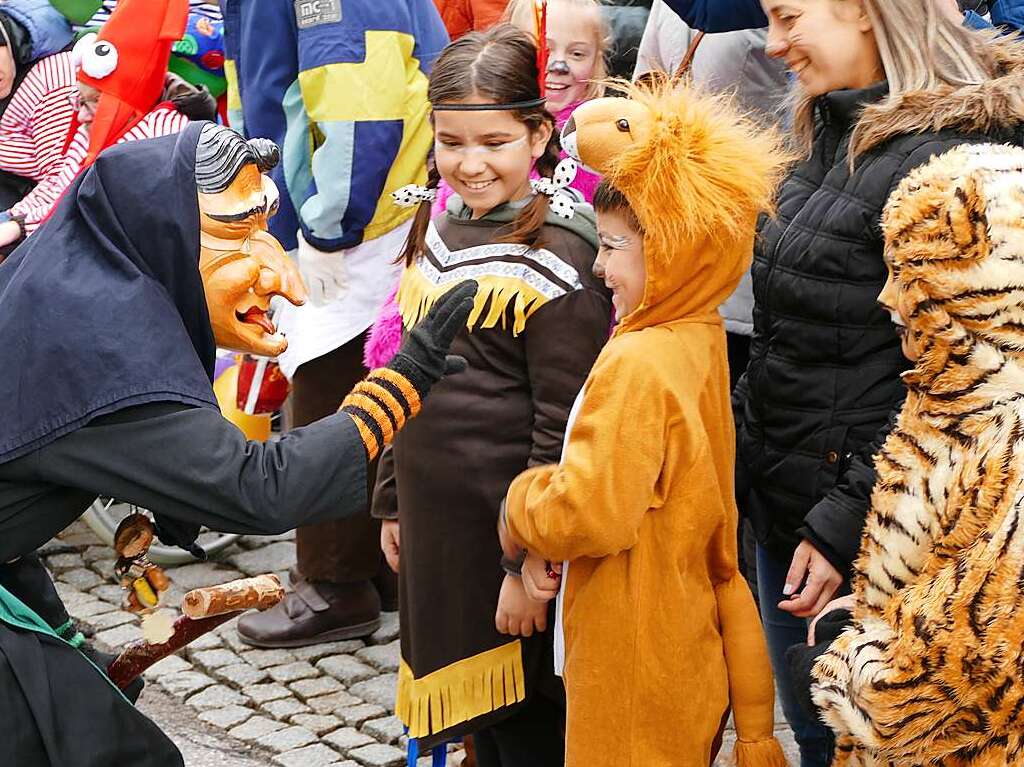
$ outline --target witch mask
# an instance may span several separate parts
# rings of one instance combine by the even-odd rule
[[[277,210],[279,190],[267,174],[279,161],[279,150],[273,142],[263,139],[245,140],[227,128],[210,125],[204,128],[197,147],[196,174],[200,214],[200,268],[213,333],[218,347],[265,356],[277,356],[287,348],[287,340],[278,333],[269,315],[270,300],[278,294],[296,306],[305,303],[307,292],[297,268],[276,239],[267,230],[267,221]]]

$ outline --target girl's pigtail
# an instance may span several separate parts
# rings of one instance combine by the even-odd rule
[[[546,223],[549,206],[549,199],[547,195],[537,193],[514,220],[511,231],[500,239],[501,242],[524,244],[531,248],[538,247],[541,243],[542,230]],[[544,152],[535,164],[536,171],[543,178],[551,178],[561,157],[558,131],[553,129]]]
[[[419,255],[423,254],[426,248],[425,240],[428,227],[430,222],[433,203],[429,201],[422,201],[417,208],[412,225],[406,240],[403,250],[396,263],[403,263],[407,266],[411,265]],[[436,190],[440,184],[441,178],[436,166],[432,162],[429,167],[426,188]]]

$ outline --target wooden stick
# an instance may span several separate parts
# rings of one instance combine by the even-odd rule
[[[183,600],[183,615],[174,620],[172,636],[165,643],[153,644],[142,639],[127,645],[107,668],[108,676],[122,691],[148,668],[157,662],[181,649],[193,641],[248,609],[254,608],[264,610],[277,604],[283,598],[284,592],[278,577],[268,574],[211,587],[196,589],[188,593]]]
[[[218,615],[222,613],[253,609],[264,610],[278,603],[283,598],[284,592],[278,577],[269,573],[251,578],[235,580],[225,584],[192,590],[185,595],[182,605],[182,611],[186,616],[195,619]]]
[[[178,617],[174,623],[174,632],[168,641],[161,644],[152,644],[144,640],[138,640],[126,646],[107,668],[107,674],[118,688],[123,690],[152,665],[181,649],[191,642],[231,619],[239,612],[216,615],[196,620],[183,615]]]

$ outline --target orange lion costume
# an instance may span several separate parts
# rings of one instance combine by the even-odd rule
[[[736,758],[740,767],[776,767],[787,762],[773,734],[774,685],[756,607],[737,565],[736,512],[733,483],[735,441],[724,330],[717,309],[749,266],[757,215],[768,207],[787,160],[777,135],[762,130],[734,110],[728,99],[705,95],[687,86],[661,85],[629,88],[629,99],[603,98],[581,105],[563,131],[563,147],[623,192],[644,231],[646,286],[640,306],[624,317],[591,372],[561,465],[535,468],[519,476],[509,490],[506,507],[509,535],[547,560],[568,560],[563,607],[567,699],[567,766],[623,765],[708,767],[730,708],[737,730]]]

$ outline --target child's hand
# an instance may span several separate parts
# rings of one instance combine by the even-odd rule
[[[501,589],[495,619],[496,628],[501,633],[516,636],[530,637],[535,631],[545,631],[547,622],[547,603],[532,600],[527,595],[520,578],[506,574]]]
[[[397,574],[399,570],[399,563],[400,541],[399,524],[398,520],[383,520],[381,526],[381,549],[390,568]]]
[[[521,570],[521,579],[526,593],[533,601],[547,602],[557,596],[561,580],[560,574],[562,563],[550,563],[550,572],[554,573],[554,578],[549,573],[549,563],[533,553],[528,553]]]

